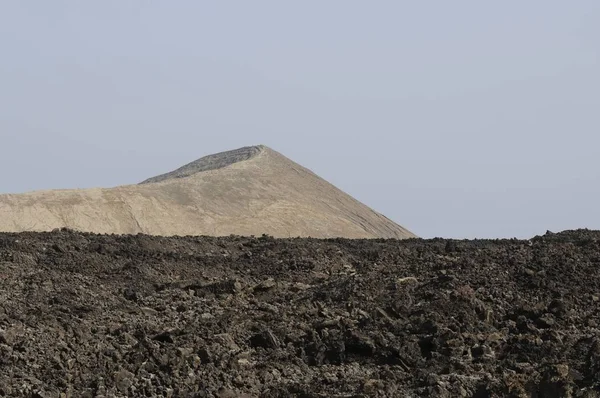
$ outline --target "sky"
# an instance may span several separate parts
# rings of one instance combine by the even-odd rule
[[[90,2],[54,0],[50,2],[10,1],[0,2],[0,194],[55,188],[82,188],[136,183],[208,154],[263,143],[308,168],[366,204],[423,237],[482,238],[527,238],[547,232],[578,228],[600,229],[600,2],[596,0],[464,1],[363,1],[341,0],[291,2],[258,0],[205,2],[186,0],[174,2],[109,0]]]

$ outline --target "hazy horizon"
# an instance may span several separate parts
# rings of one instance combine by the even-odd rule
[[[371,4],[353,1],[286,3],[271,1],[216,3],[179,2],[175,3],[121,2],[77,3],[58,0],[50,3],[8,2],[0,4],[0,45],[3,51],[0,67],[0,167],[4,170],[0,194],[49,189],[103,187],[131,184],[176,168],[205,155],[250,145],[264,144],[295,161],[419,236],[464,238],[531,237],[545,232],[579,228],[600,229],[600,162],[598,158],[600,136],[600,3],[588,0],[571,3],[552,1],[485,3],[472,1],[432,4],[384,1]]]

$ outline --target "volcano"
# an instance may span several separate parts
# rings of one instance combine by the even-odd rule
[[[257,145],[206,156],[171,172],[148,179],[139,184],[107,188],[39,191],[21,194],[0,194],[0,232],[48,231],[58,228],[66,228],[86,232],[121,234],[176,235],[207,235],[216,236],[239,235],[269,235],[274,237],[357,238],[392,238],[401,239],[415,237],[411,232],[351,197],[312,172],[266,146]]]

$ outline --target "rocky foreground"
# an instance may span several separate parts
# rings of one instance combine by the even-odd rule
[[[547,235],[527,241],[369,240],[336,240],[252,238],[109,236],[58,231],[50,233],[0,234],[0,396],[37,397],[413,397],[599,397],[600,382],[600,232],[576,231]]]

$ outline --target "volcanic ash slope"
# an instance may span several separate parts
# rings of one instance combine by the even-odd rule
[[[81,231],[101,233],[129,234],[142,233],[153,235],[257,235],[266,234],[276,237],[294,237],[401,238],[415,237],[412,233],[344,193],[310,171],[265,146],[254,146],[204,157],[169,173],[149,179],[140,184],[102,189],[60,190],[42,191],[20,194],[0,195],[0,231],[12,232],[33,231],[47,231],[63,227]]]

